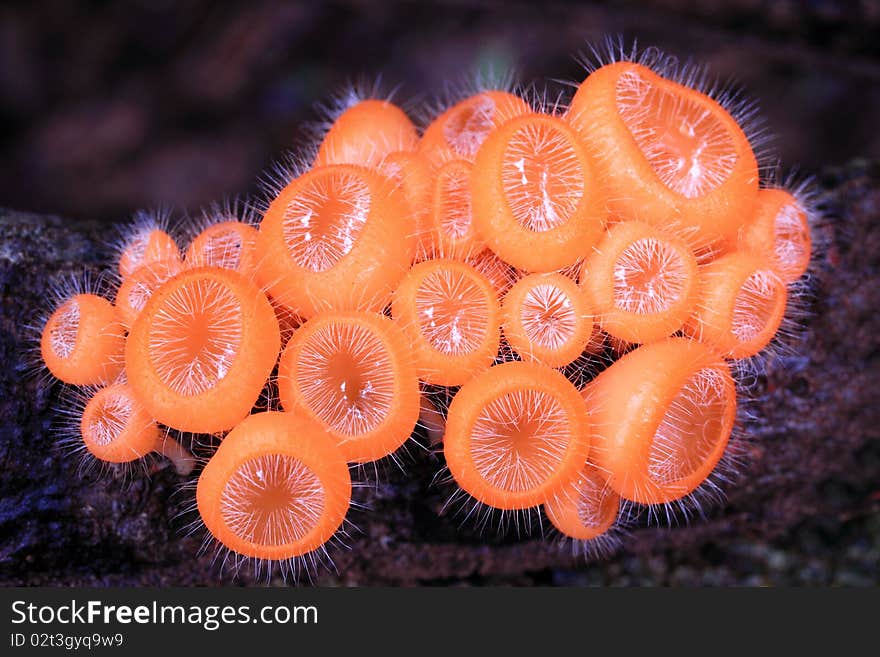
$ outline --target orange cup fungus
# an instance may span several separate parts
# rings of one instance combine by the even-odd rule
[[[559,118],[545,115],[527,114],[509,121],[489,135],[476,155],[474,169],[480,173],[471,177],[473,220],[477,232],[501,259],[520,269],[531,272],[548,272],[573,264],[601,237],[605,219],[605,207],[600,184],[586,150],[575,132]]]
[[[183,266],[179,261],[171,259],[153,262],[140,267],[123,279],[117,290],[115,304],[121,321],[124,327],[129,330],[153,293],[165,282],[179,273]]]
[[[784,282],[791,283],[800,278],[806,271],[810,262],[812,246],[807,211],[794,195],[783,189],[772,188],[759,190],[754,217],[740,231],[738,243],[740,249],[753,251],[767,257]]]
[[[734,424],[736,409],[736,388],[728,365],[710,346],[684,338],[668,339],[640,347],[624,355],[585,387],[583,392],[594,433],[591,460],[605,474],[609,486],[623,498],[642,504],[663,504],[682,498],[699,487],[712,472],[724,453]]]
[[[184,271],[160,287],[151,297],[133,325],[126,344],[126,374],[137,398],[158,421],[178,430],[202,433],[213,433],[230,429],[247,416],[257,399],[277,359],[280,347],[279,328],[273,309],[263,293],[234,270],[206,267]]]
[[[173,433],[220,434],[221,442],[198,477],[197,508],[210,534],[228,550],[246,559],[314,564],[343,524],[352,498],[348,463],[362,464],[393,456],[421,421],[461,490],[485,507],[519,513],[542,508],[550,522],[585,555],[618,539],[621,507],[683,504],[713,482],[734,428],[738,394],[728,360],[755,357],[773,340],[784,320],[788,299],[810,263],[812,206],[806,188],[760,181],[756,156],[736,109],[697,88],[700,77],[652,56],[601,65],[581,83],[564,115],[534,107],[511,91],[482,91],[448,107],[420,135],[404,110],[380,98],[348,102],[323,135],[313,163],[273,192],[257,227],[235,212],[216,213],[181,254],[165,218],[142,213],[119,247],[116,306],[95,293],[67,295],[48,319],[40,335],[40,352],[48,371],[68,384],[91,387],[77,430],[87,451],[105,462],[130,462],[155,451],[168,455],[183,474],[196,464]],[[289,340],[280,359],[279,317]]]
[[[607,535],[618,521],[621,498],[608,484],[602,472],[588,462],[581,472],[570,484],[544,504],[544,510],[554,527],[565,536],[578,541],[593,541]]]
[[[477,232],[474,222],[470,184],[472,168],[471,163],[465,160],[458,159],[446,162],[435,173],[432,203],[432,212],[428,219],[429,255],[438,258],[449,258],[465,261],[486,249],[483,240]]]
[[[419,390],[415,367],[411,359],[409,344],[401,329],[389,318],[376,312],[336,312],[321,313],[296,330],[282,354],[278,374],[278,388],[284,410],[299,412],[317,421],[333,436],[348,461],[361,463],[376,460],[392,453],[408,439],[414,429],[419,413]]]
[[[417,152],[397,151],[388,154],[378,166],[377,171],[401,189],[407,205],[407,214],[409,218],[409,230],[417,235],[415,256],[417,260],[427,258],[432,251],[431,221],[433,204],[433,179],[430,165],[424,157]]]
[[[109,383],[122,371],[124,364],[122,356],[125,345],[124,330],[118,313],[111,303],[102,297],[92,294],[76,294],[63,302],[50,316],[43,329],[40,342],[42,360],[53,375],[65,383],[83,386]]]
[[[135,461],[155,451],[167,456],[174,464],[179,474],[186,475],[192,471],[194,464],[193,456],[175,440],[163,434],[153,418],[136,398],[129,384],[119,383],[98,390],[88,401],[81,416],[80,431],[83,443],[89,452],[100,461],[119,464]]]
[[[584,145],[593,156],[598,175],[606,186],[609,209],[613,215],[628,219],[637,219],[658,226],[673,226],[688,238],[694,248],[702,248],[735,237],[743,220],[751,215],[758,189],[758,164],[751,145],[742,128],[725,108],[707,94],[664,77],[642,64],[623,61],[605,65],[589,74],[574,94],[566,119],[582,136]]]
[[[417,148],[434,166],[438,166],[449,160],[458,159],[472,161],[482,144],[492,131],[508,120],[531,111],[529,105],[515,94],[498,90],[487,90],[469,97],[456,103],[437,116],[426,129]]]
[[[766,257],[747,251],[735,251],[710,262],[702,268],[700,290],[695,312],[685,327],[687,334],[712,344],[729,358],[738,359],[754,356],[768,345],[776,334],[784,318],[787,302],[787,292],[785,284]]]
[[[392,292],[411,264],[415,251],[416,239],[401,191],[378,173],[356,165],[333,165],[315,168],[295,179],[276,196],[264,215],[257,240],[258,279],[276,301],[305,318],[312,317],[321,310],[338,309],[382,310],[389,300]]]
[[[332,437],[319,425],[311,423],[298,414],[268,412],[251,415],[228,434],[199,477],[196,496],[199,513],[211,534],[227,548],[246,557],[268,560],[288,560],[303,556],[320,548],[340,529],[349,507],[351,495],[351,481],[345,458]]]
[[[339,114],[323,138],[313,165],[317,167],[336,164],[351,164],[372,168],[378,165],[391,153],[401,151],[413,151],[417,145],[419,137],[416,128],[407,115],[398,107],[389,101],[377,99],[365,99],[354,103]]]
[[[501,315],[500,306],[495,290],[489,280],[467,264],[452,260],[439,259],[426,261],[413,266],[393,295],[392,314],[407,336],[413,352],[419,378],[428,383],[449,386],[461,385],[493,363],[499,348]]]
[[[556,368],[563,367],[576,360],[586,349],[594,332],[593,316],[587,297],[574,281],[560,273],[527,275],[515,284],[507,293],[503,301],[503,331],[508,344],[525,360],[531,360]]]
[[[124,240],[118,262],[118,272],[122,279],[126,278],[143,266],[158,262],[171,260],[180,262],[181,258],[180,251],[174,239],[167,232],[157,225],[136,226],[129,237]]]
[[[254,227],[234,219],[215,223],[203,229],[191,242],[186,252],[185,263],[187,267],[192,268],[208,266],[235,270],[247,277],[255,275],[257,261],[256,246],[258,232]]]
[[[601,327],[607,333],[628,343],[647,343],[662,339],[681,329],[694,310],[697,300],[699,278],[697,260],[685,242],[660,229],[641,222],[624,222],[611,226],[601,242],[583,263],[580,279]]]
[[[590,451],[591,430],[583,400],[574,386],[559,372],[536,363],[507,362],[488,369],[467,382],[454,397],[449,409],[444,440],[444,454],[450,471],[457,483],[475,499],[492,507],[508,510],[522,510],[542,504],[576,479]]]

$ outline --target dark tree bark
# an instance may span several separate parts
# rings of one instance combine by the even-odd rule
[[[704,509],[705,516],[673,528],[643,527],[634,529],[617,553],[602,562],[587,563],[545,539],[498,535],[493,529],[480,532],[441,510],[447,491],[430,482],[443,463],[429,451],[413,448],[404,473],[390,467],[379,477],[380,484],[356,492],[369,509],[350,516],[360,530],[349,538],[350,549],[332,552],[339,573],[319,571],[318,581],[326,583],[643,583],[878,582],[878,476],[880,472],[880,406],[877,402],[880,288],[880,166],[854,164],[824,174],[821,201],[827,217],[816,233],[823,247],[812,273],[808,295],[800,297],[803,330],[749,388],[751,418],[742,424],[746,448],[738,479],[729,488],[727,501]],[[145,585],[251,583],[254,575],[245,569],[235,578],[212,563],[211,553],[197,556],[202,534],[184,536],[193,494],[172,470],[155,461],[148,475],[138,471],[126,480],[111,475],[82,475],[79,460],[58,447],[57,420],[64,387],[32,374],[34,325],[45,311],[50,287],[66,277],[108,267],[107,225],[7,211],[0,211],[0,352],[4,366],[0,372],[0,584],[122,584]]]

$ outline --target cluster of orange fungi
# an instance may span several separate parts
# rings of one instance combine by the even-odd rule
[[[804,274],[810,259],[809,205],[797,192],[761,179],[753,143],[725,103],[686,83],[691,77],[626,58],[597,67],[583,82],[564,111],[539,109],[513,92],[486,89],[451,104],[422,131],[392,101],[353,99],[334,116],[310,165],[275,188],[256,221],[220,211],[184,250],[159,223],[138,222],[120,250],[115,299],[84,293],[63,298],[42,331],[42,360],[57,379],[88,389],[79,427],[84,445],[98,460],[120,463],[161,451],[187,474],[196,462],[180,442],[183,436],[209,433],[223,440],[197,477],[197,511],[214,538],[237,555],[276,562],[309,556],[340,531],[351,503],[350,467],[388,457],[409,440],[421,418],[433,445],[440,444],[451,477],[475,504],[515,513],[541,508],[558,531],[585,546],[616,529],[623,509],[680,502],[705,485],[727,450],[738,406],[732,361],[753,357],[769,345],[784,319],[790,286]]]

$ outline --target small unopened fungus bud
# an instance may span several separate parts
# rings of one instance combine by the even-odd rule
[[[351,164],[372,168],[377,166],[392,152],[413,151],[418,143],[418,134],[416,128],[404,112],[394,104],[386,100],[374,99],[366,99],[353,104],[342,112],[336,119],[322,140],[313,166],[317,167],[335,164]]]

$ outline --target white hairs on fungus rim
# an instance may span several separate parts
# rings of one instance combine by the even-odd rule
[[[761,269],[753,272],[748,276],[740,288],[735,299],[733,308],[731,330],[738,341],[745,343],[757,338],[766,330],[778,303],[780,295],[784,288],[778,276],[770,270]]]
[[[486,249],[480,253],[468,259],[467,262],[489,281],[492,282],[498,281],[494,284],[499,288],[499,295],[501,290],[506,291],[516,283],[517,279],[517,272],[509,265],[498,257],[490,250]]]
[[[613,290],[615,306],[622,311],[642,315],[650,315],[666,311],[676,303],[680,298],[687,279],[686,267],[680,255],[675,249],[661,241],[653,238],[642,238],[627,246],[616,259],[613,271]]]
[[[215,229],[206,240],[201,253],[204,265],[229,269],[238,269],[241,259],[242,241],[240,232],[232,227],[223,229]]]
[[[579,522],[585,527],[591,529],[600,527],[605,522],[604,511],[606,499],[613,494],[616,498],[616,493],[603,481],[598,476],[581,476],[577,491],[577,497],[575,505]]]
[[[774,220],[774,249],[776,257],[782,267],[798,266],[808,256],[806,245],[804,241],[805,227],[801,211],[794,204],[787,204],[780,209]]]
[[[443,136],[450,148],[463,158],[472,159],[493,128],[493,119],[495,111],[495,102],[491,97],[482,93],[469,103],[453,112],[443,127]]]
[[[494,487],[503,490],[517,492],[532,490],[550,478],[562,462],[571,437],[568,416],[557,400],[545,392],[531,389],[510,391],[493,399],[482,408],[471,430],[470,449],[474,465],[482,477]],[[526,455],[519,453],[527,448]]]
[[[139,265],[142,261],[145,255],[146,251],[152,232],[159,229],[155,227],[146,227],[141,231],[134,235],[128,246],[127,250],[132,260]]]
[[[330,175],[321,175],[311,178],[297,190],[297,195],[287,204],[282,224],[283,238],[290,256],[298,266],[313,272],[323,272],[332,268],[351,251],[364,228],[371,208],[371,193],[368,184],[357,176],[346,172],[335,172]]]
[[[114,443],[125,430],[129,424],[132,412],[132,400],[125,395],[117,394],[113,394],[102,397],[100,408],[95,411],[88,426],[90,440],[101,447]]]
[[[583,195],[584,170],[567,136],[559,130],[545,125],[524,125],[510,138],[504,153],[501,177],[503,189],[512,214],[523,227],[533,232],[542,233],[558,227],[568,222],[578,207]]]
[[[733,139],[711,113],[696,102],[656,87],[637,72],[630,71],[621,75],[616,86],[617,107],[619,114],[659,179],[670,189],[687,198],[695,198],[705,195],[722,185],[730,177],[737,160]],[[678,130],[662,131],[658,127],[661,123],[666,126],[675,125]],[[663,121],[657,121],[661,117],[669,117]]]
[[[455,239],[461,239],[469,233],[473,222],[468,170],[457,167],[443,171],[441,181],[443,193],[438,197],[441,209],[439,221],[441,232]]]
[[[138,312],[142,311],[152,294],[153,290],[150,284],[142,280],[138,280],[129,289],[126,301],[130,308]]]
[[[726,387],[723,373],[716,368],[702,368],[690,376],[670,404],[655,432],[649,451],[648,472],[651,480],[660,485],[668,485],[687,477],[700,467],[706,461],[717,446],[719,437],[727,433],[730,427],[723,426],[724,410],[728,405],[730,390]]]
[[[543,283],[530,288],[523,298],[520,309],[519,320],[529,340],[543,347],[551,349],[559,349],[571,340],[575,333],[578,318],[569,295],[555,284]]]
[[[470,353],[480,346],[488,330],[487,311],[489,302],[484,291],[467,277],[455,272],[441,270],[428,273],[421,281],[414,296],[414,303],[421,333],[432,347],[443,354],[456,355]]]
[[[164,283],[171,279],[179,270],[172,268],[166,268],[159,265],[150,268],[148,274],[149,278],[138,277],[128,290],[127,298],[125,300],[130,308],[138,313],[144,308],[154,292]]]
[[[153,317],[148,343],[150,357],[159,379],[178,394],[189,396],[197,395],[216,386],[227,374],[241,348],[243,329],[241,306],[235,295],[224,284],[211,280],[194,280],[178,287],[164,301]]]
[[[66,359],[71,355],[75,347],[79,329],[80,315],[80,305],[75,298],[67,301],[56,315],[56,319],[50,330],[50,342],[52,350],[59,358]]]
[[[261,545],[279,546],[300,540],[318,524],[324,507],[324,489],[318,476],[298,458],[280,454],[265,454],[249,459],[240,465],[228,480],[221,493],[221,512],[224,523],[239,538]]]
[[[385,344],[370,328],[348,323],[324,325],[310,336],[302,348],[296,373],[296,384],[306,406],[337,432],[347,437],[356,438],[373,430],[385,420],[392,408],[396,392],[394,367]]]

